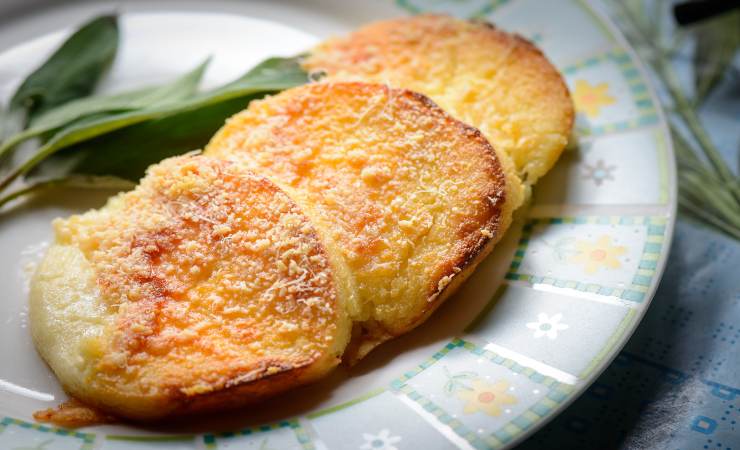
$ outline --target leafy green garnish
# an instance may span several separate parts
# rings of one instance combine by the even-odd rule
[[[114,59],[118,46],[119,33],[116,15],[106,15],[94,19],[81,27],[70,37],[37,69],[25,79],[10,100],[10,111],[26,111],[26,123],[48,110],[76,99],[88,96],[92,93],[98,81]]]
[[[52,155],[39,163],[25,178],[32,182],[50,179],[59,179],[75,175],[110,175],[133,181],[139,180],[143,175],[147,167],[168,157],[186,153],[193,150],[202,148],[223,124],[225,119],[245,108],[251,99],[256,98],[261,95],[240,97],[189,110],[181,111],[161,118],[149,120],[77,144]]]
[[[175,103],[156,105],[128,112],[89,117],[62,129],[23,162],[15,166],[0,182],[0,189],[4,188],[21,175],[29,174],[33,180],[61,179],[71,175],[113,175],[132,180],[140,178],[147,166],[165,157],[183,153],[201,147],[229,116],[245,108],[251,99],[299,85],[308,81],[307,74],[301,69],[297,58],[271,58],[260,64],[238,79],[224,86]],[[64,149],[63,153],[49,158]]]
[[[19,131],[0,144],[0,205],[26,194],[51,187],[84,184],[90,187],[101,186],[99,180],[138,181],[148,166],[166,157],[201,148],[228,117],[246,107],[251,100],[308,82],[308,75],[301,69],[298,58],[270,58],[232,82],[207,92],[199,93],[197,88],[208,62],[169,84],[144,88],[129,92],[89,97],[98,81],[115,56],[119,37],[116,16],[102,16],[87,23],[68,38],[55,53],[23,82],[11,100],[9,109],[0,125],[7,130],[15,125]],[[41,145],[18,154],[13,151],[18,145],[32,138],[40,138]],[[25,182],[8,194],[7,189],[22,177]]]
[[[0,146],[0,157],[22,142],[65,127],[67,128],[107,116],[121,114],[146,108],[154,108],[173,104],[192,97],[197,93],[197,88],[209,61],[207,60],[192,71],[182,76],[171,83],[160,86],[149,87],[117,94],[88,97],[72,101],[49,111],[39,116],[31,122],[30,127],[11,137]]]
[[[100,177],[88,176],[69,176],[63,178],[46,180],[33,183],[0,197],[0,208],[11,201],[31,193],[39,192],[58,187],[67,188],[90,189],[115,189],[117,190],[134,188],[135,184],[129,181],[109,176]]]

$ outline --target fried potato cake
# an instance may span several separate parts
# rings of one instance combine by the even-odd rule
[[[357,293],[348,304],[348,314],[355,323],[352,344],[343,358],[352,363],[383,341],[403,333],[422,322],[468,276],[510,224],[512,207],[506,196],[505,174],[490,144],[479,131],[455,119],[421,94],[380,84],[343,82],[335,83],[315,83],[287,90],[273,97],[251,103],[248,109],[232,117],[207,146],[204,154],[233,161],[254,172],[264,174],[291,195],[343,257]]]
[[[331,256],[312,224],[288,196],[267,179],[237,168],[234,164],[201,156],[182,156],[153,165],[136,190],[113,197],[103,208],[54,222],[55,241],[35,273],[30,294],[30,324],[37,349],[70,394],[96,408],[130,419],[147,420],[199,411],[239,406],[320,377],[339,363],[350,336],[351,324],[344,310],[349,289],[337,280]]]
[[[506,33],[485,22],[460,20],[444,15],[420,15],[377,22],[363,27],[346,36],[325,41],[312,50],[303,63],[308,71],[324,71],[330,81],[351,80],[386,83],[393,87],[409,89],[426,95],[455,117],[479,129],[492,144],[507,175],[509,200],[515,209],[523,202],[531,186],[554,165],[565,147],[573,124],[574,110],[566,85],[558,72],[547,59],[533,44],[517,35]]]

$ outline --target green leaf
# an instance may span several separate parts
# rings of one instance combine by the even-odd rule
[[[269,58],[259,64],[237,79],[223,86],[212,91],[209,95],[217,96],[222,95],[231,95],[233,98],[233,93],[240,93],[246,90],[252,90],[254,85],[275,86],[277,90],[304,84],[309,81],[308,74],[301,68],[300,61],[304,55],[298,55],[298,56],[286,58],[282,57],[275,57]]]
[[[36,154],[19,166],[0,184],[0,188],[5,186],[19,175],[29,173],[29,179],[62,178],[71,174],[98,175],[112,175],[131,180],[138,180],[148,166],[166,157],[184,153],[203,147],[228,117],[245,108],[252,99],[304,83],[308,80],[306,73],[301,69],[296,59],[273,58],[262,63],[235,82],[171,106],[153,108],[107,117],[78,125],[62,132],[40,148]]]
[[[31,138],[40,136],[63,127],[69,127],[83,123],[91,123],[102,118],[146,108],[155,108],[174,104],[192,97],[197,93],[197,87],[210,60],[207,60],[193,70],[170,83],[160,86],[149,87],[122,93],[109,95],[88,97],[72,101],[51,110],[39,116],[32,121],[29,128],[13,136],[0,146],[0,156],[2,156],[20,143]]]
[[[25,116],[21,111],[12,111],[8,108],[5,108],[0,105],[0,145],[6,138],[6,137],[20,132],[23,128],[23,124]]]
[[[48,112],[40,116],[31,123],[35,127],[40,127],[48,130],[57,128],[81,117],[96,113],[114,111],[134,110],[149,107],[156,107],[170,104],[187,99],[195,95],[203,75],[210,61],[210,57],[194,69],[170,83],[158,86],[140,89],[136,91],[110,95],[90,97],[73,101]]]
[[[26,123],[46,111],[69,101],[90,95],[101,77],[115,57],[118,47],[119,33],[116,15],[105,15],[94,19],[81,27],[73,34],[37,69],[26,78],[10,100],[10,112],[25,111],[27,116]]]
[[[700,105],[718,84],[731,66],[735,54],[740,46],[740,11],[736,11],[702,23],[693,28],[696,39],[696,46],[693,60],[695,83],[695,104]]]
[[[95,189],[108,189],[129,190],[136,186],[130,181],[108,176],[101,177],[89,176],[78,176],[74,175],[65,178],[45,180],[27,185],[17,190],[0,197],[0,208],[14,200],[32,193],[36,193],[47,190],[51,188],[72,188]]]
[[[110,175],[133,181],[139,180],[149,166],[168,157],[186,153],[203,147],[223,124],[225,119],[244,109],[252,99],[261,97],[263,93],[252,96],[240,97],[203,107],[149,120],[111,132],[77,144],[52,155],[39,163],[28,175],[27,179],[34,180],[65,177],[72,174],[85,175]]]

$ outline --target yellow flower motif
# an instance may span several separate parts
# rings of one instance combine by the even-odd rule
[[[583,264],[585,272],[589,274],[593,274],[602,267],[610,269],[615,269],[620,268],[621,264],[617,257],[626,253],[626,247],[622,246],[612,246],[610,236],[604,235],[594,242],[580,241],[576,243],[577,254],[571,257],[572,262]]]
[[[596,85],[591,85],[587,80],[577,80],[573,94],[573,99],[577,110],[584,113],[590,118],[594,118],[598,116],[602,107],[616,103],[616,99],[608,94],[608,84],[604,82]]]
[[[498,416],[502,413],[501,406],[517,403],[517,398],[507,393],[509,385],[506,381],[499,381],[493,384],[489,384],[479,378],[472,381],[472,389],[462,389],[457,392],[457,397],[465,402],[464,411],[465,414],[470,414],[481,411],[491,416]]]

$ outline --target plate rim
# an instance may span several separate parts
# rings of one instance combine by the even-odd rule
[[[642,305],[633,321],[628,325],[618,340],[590,374],[580,382],[570,395],[551,412],[505,445],[505,449],[513,448],[531,437],[561,414],[587,391],[616,359],[642,323],[662,281],[669,256],[671,251],[676,221],[677,205],[677,169],[675,152],[668,122],[653,79],[649,75],[644,62],[614,21],[608,15],[602,0],[575,0],[596,17],[609,31],[623,50],[630,56],[647,88],[655,108],[658,121],[656,125],[665,138],[666,158],[668,163],[667,172],[668,199],[664,206],[668,208],[664,216],[666,221],[663,246],[656,266],[656,270]]]

